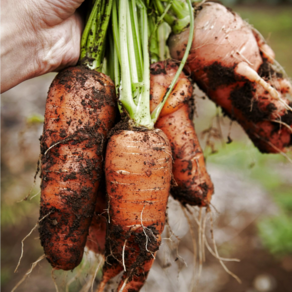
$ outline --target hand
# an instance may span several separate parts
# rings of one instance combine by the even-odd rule
[[[76,10],[80,6],[84,0],[1,0],[1,92],[5,91],[25,80],[34,77],[53,71],[57,71],[66,66],[77,64],[80,52],[80,40],[82,29],[82,21]]]

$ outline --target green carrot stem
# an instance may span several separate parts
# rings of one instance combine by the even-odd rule
[[[111,13],[112,6],[113,0],[95,0],[93,6],[92,10],[90,14],[81,39],[81,51],[80,58],[81,62],[91,69],[99,71],[103,71],[103,63],[105,47],[105,39]]]
[[[184,9],[184,8],[182,4],[184,3],[180,2],[179,2],[175,0],[173,0],[172,3],[171,8],[179,19],[184,19],[182,18],[188,17],[188,11]]]
[[[118,21],[117,10],[118,12],[117,3],[116,1],[113,1],[112,16],[112,28],[114,40],[115,45],[116,49],[116,52],[118,56],[119,62],[121,62],[120,53],[119,36]]]
[[[137,106],[138,110],[136,114],[136,120],[138,124],[146,127],[151,129],[155,126],[151,118],[150,111],[150,67],[148,47],[148,20],[147,13],[145,5],[141,10],[143,18],[143,28],[141,32],[142,34],[142,40],[143,62],[144,66],[143,75],[143,80],[144,84],[142,88],[142,94]]]
[[[107,0],[104,4],[103,10],[104,10],[101,16],[102,21],[97,35],[96,40],[94,43],[95,46],[94,51],[91,56],[96,60],[95,68],[99,68],[102,66],[102,62],[104,57],[105,42],[105,38],[108,26],[111,13],[112,6],[113,0]]]
[[[190,28],[188,41],[186,49],[183,57],[179,67],[168,89],[166,94],[163,99],[163,100],[155,109],[152,113],[151,118],[152,116],[152,121],[155,123],[159,117],[159,115],[168,97],[172,91],[183,68],[186,62],[192,43],[194,32],[194,18],[191,0],[187,0],[189,10],[190,20]]]
[[[141,48],[141,42],[139,34],[139,27],[136,10],[136,0],[130,0],[129,3],[131,24],[133,33],[133,41],[135,53],[136,63],[137,61],[137,66],[138,78],[139,82],[142,82],[142,77],[143,73],[142,70],[143,64]]]
[[[119,64],[117,50],[115,46],[114,48],[114,76],[116,92],[117,96],[119,94],[120,76],[120,69]]]
[[[107,66],[105,74],[109,76],[114,83],[115,79],[115,71],[114,64],[115,66],[114,59],[114,51],[115,47],[112,35],[112,31],[110,29],[109,33],[109,37],[107,39],[107,47],[109,48],[107,52],[106,53],[106,64]]]
[[[164,14],[163,19],[171,26],[173,34],[174,33],[179,33],[185,29],[190,23],[190,18],[189,14],[188,9],[181,1],[175,0],[168,0],[170,1],[166,1],[167,2],[171,5],[171,9],[169,9],[173,12],[174,16],[169,14],[170,13]],[[164,6],[162,3],[166,2],[164,1],[158,0],[154,0],[154,4],[159,15],[162,15],[164,11]]]
[[[169,27],[165,22],[161,24],[160,25],[158,28],[157,33],[159,37],[159,60],[164,60],[168,58],[168,54],[169,54],[167,45],[166,44],[167,38],[169,34]]]
[[[132,88],[130,80],[131,75],[130,68],[129,56],[128,51],[127,28],[127,0],[119,0],[119,33],[120,43],[119,41],[120,48],[120,52],[121,60],[120,64],[121,70],[121,85],[120,100],[131,117],[134,117],[136,109],[136,106],[133,100],[132,92]]]
[[[97,10],[99,3],[99,1],[95,1],[94,5],[87,22],[82,35],[81,42],[81,50],[80,59],[82,59],[86,56],[87,50],[87,44],[89,33],[91,29],[93,21],[93,20],[96,16]]]
[[[93,18],[92,21],[92,22],[86,45],[86,56],[90,58],[90,61],[87,62],[87,66],[92,69],[94,69],[96,61],[92,55],[94,50],[95,44],[94,44],[99,24],[98,21],[100,18],[101,13],[100,12],[102,8],[102,2],[104,1],[100,0],[102,1],[96,1],[98,2],[97,5],[96,13]]]
[[[174,17],[169,15],[169,14],[164,14],[164,13],[164,7],[161,2],[162,1],[156,0],[153,1],[155,6],[161,16],[163,13],[164,15],[164,20],[171,26],[173,26],[175,22],[175,18]]]
[[[165,9],[164,10],[164,11],[157,20],[155,26],[156,27],[152,30],[155,31],[159,28],[157,27],[162,23],[164,18],[168,12],[171,7],[172,4],[170,2]]]
[[[129,5],[129,1],[126,1],[125,6],[126,4],[127,16],[127,35],[131,37],[127,37],[128,47],[129,62],[130,66],[131,79],[132,85],[133,83],[137,83],[139,82],[137,66],[137,63],[139,63],[138,57],[139,57],[137,52],[135,49],[134,43],[135,33],[133,33],[132,27],[131,14]]]
[[[148,46],[148,27],[147,10],[142,0],[114,0],[112,12],[112,43],[115,43],[114,50],[114,78],[119,98],[120,104],[123,106],[119,108],[121,112],[126,111],[128,115],[132,120],[136,126],[141,126],[149,128],[153,128],[153,124],[150,113],[150,70]]]
[[[149,44],[150,62],[153,63],[158,62],[159,60],[159,42],[158,33],[154,24],[154,21],[152,21],[152,16],[148,16],[148,28],[149,40]]]

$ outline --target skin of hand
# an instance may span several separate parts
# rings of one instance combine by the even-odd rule
[[[53,71],[58,71],[63,68],[77,63],[80,52],[80,40],[83,26],[81,16],[75,11],[81,4],[85,0],[1,0],[1,93],[6,91],[25,80]]]

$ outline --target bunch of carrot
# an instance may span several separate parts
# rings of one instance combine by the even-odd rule
[[[241,20],[239,16],[218,4],[208,3],[193,9],[190,0],[186,3],[176,0],[171,1],[113,0],[95,0],[82,37],[81,46],[80,66],[67,68],[58,74],[50,88],[47,100],[44,129],[41,141],[42,165],[41,169],[42,189],[40,217],[40,237],[47,259],[55,269],[71,270],[81,262],[85,245],[95,253],[104,254],[105,260],[102,279],[98,291],[103,291],[108,281],[123,271],[118,291],[139,291],[144,284],[161,242],[161,235],[164,228],[167,202],[169,193],[183,205],[200,206],[209,206],[214,187],[206,168],[204,156],[194,129],[191,104],[193,89],[192,83],[182,69],[184,68],[214,102],[220,105],[226,114],[240,123],[258,148],[264,152],[281,152],[292,143],[291,132],[292,116],[286,95],[291,92],[291,84],[273,66],[274,54],[258,33]],[[170,54],[174,60],[159,60],[164,53],[159,45],[158,27],[163,20],[171,26],[172,33],[168,41]],[[120,112],[121,120],[115,126],[117,106]]]

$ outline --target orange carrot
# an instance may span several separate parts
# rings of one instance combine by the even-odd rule
[[[123,276],[117,291],[139,291],[145,281],[161,241],[161,234],[164,228],[166,207],[170,186],[172,161],[171,154],[171,149],[167,138],[161,130],[152,130],[138,131],[132,130],[119,130],[111,137],[107,147],[105,168],[109,209],[109,220],[106,243],[106,257],[102,282],[98,291],[102,291],[109,280],[123,270]]]
[[[173,157],[174,161],[173,166],[173,175],[177,185],[172,187],[171,192],[172,196],[184,204],[203,206],[209,205],[213,191],[213,185],[206,168],[204,156],[198,140],[190,114],[188,103],[192,96],[193,87],[191,83],[187,78],[184,73],[181,73],[175,86],[164,106],[155,127],[161,129],[167,136],[171,144]],[[177,68],[176,63],[169,61],[158,62],[151,65],[151,110],[152,112],[163,98],[176,72]]]
[[[57,75],[50,88],[47,99],[45,117],[44,129],[41,141],[42,164],[41,171],[42,185],[41,183],[40,236],[41,242],[48,260],[55,269],[69,270],[75,268],[81,261],[91,219],[93,215],[99,181],[103,169],[102,157],[107,134],[114,122],[116,109],[114,85],[107,75],[82,67],[71,67],[64,70]]]
[[[276,153],[286,151],[286,148],[292,145],[291,127],[292,123],[291,105],[287,98],[292,92],[292,85],[274,65],[274,53],[258,32],[253,29],[235,13],[221,5],[216,3],[208,2],[199,7],[195,12],[194,37],[186,68],[190,72],[193,79],[200,87],[216,104],[221,106],[225,114],[238,121],[261,152]],[[168,42],[171,56],[177,60],[181,60],[189,34],[189,28],[185,28],[182,32],[172,35]]]

